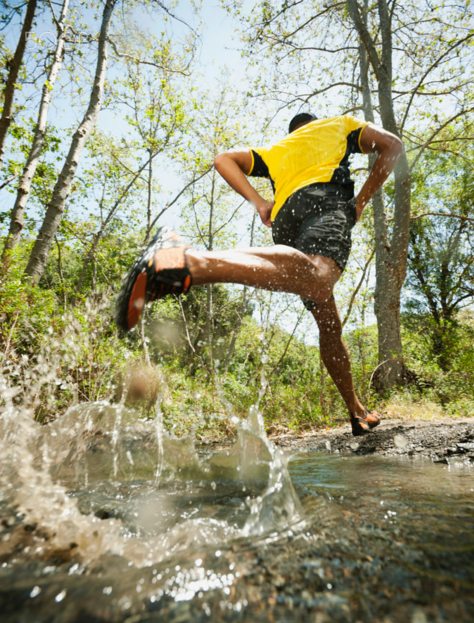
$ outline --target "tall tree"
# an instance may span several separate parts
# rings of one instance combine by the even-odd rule
[[[382,192],[378,192],[373,202],[376,251],[376,270],[375,313],[377,320],[379,336],[379,347],[380,373],[384,386],[391,386],[404,381],[406,376],[400,327],[400,309],[401,291],[406,275],[406,266],[409,240],[411,180],[410,168],[406,151],[404,150],[394,171],[395,183],[395,205],[392,231],[390,235]],[[391,19],[386,1],[378,0],[379,22],[381,31],[382,47],[380,53],[376,48],[375,42],[368,31],[367,16],[367,2],[362,15],[355,0],[348,0],[349,10],[360,37],[360,70],[363,95],[364,112],[367,120],[374,122],[373,110],[370,91],[367,59],[369,58],[377,78],[379,107],[383,127],[397,136],[401,137],[396,120],[392,88],[393,76],[392,67],[393,61],[392,30]],[[371,166],[374,159],[370,159]]]
[[[116,0],[107,0],[104,7],[99,39],[97,62],[93,86],[87,110],[83,119],[75,133],[62,170],[59,176],[49,203],[43,223],[32,250],[25,272],[29,276],[36,280],[40,278],[45,268],[49,252],[61,220],[83,149],[95,124],[101,108],[107,65],[108,36]]]
[[[69,5],[69,0],[64,0],[59,20],[55,20],[58,34],[55,51],[49,68],[47,80],[43,86],[41,100],[33,139],[28,157],[21,176],[11,217],[10,227],[3,253],[3,258],[19,242],[24,223],[24,215],[33,179],[37,169],[45,140],[48,113],[52,92],[62,61],[67,30],[65,22]]]
[[[14,96],[20,70],[29,35],[33,22],[37,4],[37,0],[28,0],[27,8],[22,28],[15,53],[9,64],[9,70],[3,94],[3,107],[0,119],[0,170],[2,166],[5,154],[5,147],[7,135],[12,119]]]
[[[136,160],[136,151],[124,142],[118,142],[115,136],[110,136],[100,132],[96,128],[87,146],[89,166],[81,176],[83,212],[88,211],[88,203],[92,201],[90,221],[90,227],[95,229],[92,234],[92,239],[87,238],[85,257],[75,288],[77,293],[81,292],[89,268],[92,263],[95,270],[97,256],[102,240],[116,224],[121,209],[127,209],[129,221],[131,216],[133,203],[142,195],[142,189],[140,183],[140,177],[148,165],[146,161],[137,167]]]
[[[148,241],[152,230],[159,219],[170,206],[169,204],[161,205],[156,213],[155,205],[160,189],[154,166],[155,160],[171,157],[178,150],[180,142],[190,126],[190,119],[187,108],[191,106],[193,88],[188,73],[192,56],[183,51],[181,46],[174,46],[168,37],[157,38],[141,33],[138,50],[130,49],[133,41],[128,41],[127,53],[119,52],[126,62],[126,71],[118,90],[117,101],[125,112],[125,117],[132,131],[132,140],[136,153],[142,155],[147,162],[146,175],[147,196],[145,201],[146,207],[146,220],[144,242]],[[154,60],[145,64],[143,56]]]
[[[249,114],[236,103],[239,99],[237,91],[225,83],[216,97],[203,93],[195,95],[196,109],[194,114],[193,133],[188,146],[181,156],[181,166],[185,179],[193,179],[205,172],[207,173],[186,192],[187,203],[182,210],[183,230],[191,239],[193,243],[209,251],[235,246],[239,238],[239,221],[250,222],[252,218],[252,210],[223,180],[214,167],[213,162],[217,155],[228,149],[248,142],[249,138],[248,122]],[[215,319],[220,317],[219,303],[223,302],[228,305],[220,296],[215,299],[214,293],[219,291],[219,287],[207,284],[206,289],[205,318],[204,339],[207,346],[207,362],[213,368]],[[238,291],[239,303],[236,308],[241,310],[241,316],[247,312],[250,296],[248,288]],[[224,367],[228,367],[238,333],[237,329],[234,338],[234,345],[231,349],[232,335],[226,350],[219,348],[219,359],[224,361]],[[251,240],[255,237],[251,226]]]

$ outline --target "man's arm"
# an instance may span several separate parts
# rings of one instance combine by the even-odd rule
[[[253,205],[259,214],[263,223],[271,228],[271,221],[270,217],[274,202],[266,201],[251,185],[248,181],[246,176],[250,172],[252,164],[252,157],[249,149],[231,149],[217,156],[214,161],[214,166],[219,173],[232,188]]]
[[[359,220],[363,210],[377,191],[384,183],[394,168],[403,150],[403,144],[401,140],[391,133],[375,125],[368,125],[362,131],[360,137],[360,144],[362,151],[366,154],[373,153],[377,153],[377,157],[370,173],[357,198],[357,220]]]

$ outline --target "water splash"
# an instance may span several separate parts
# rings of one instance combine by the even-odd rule
[[[77,559],[86,565],[106,553],[122,556],[137,566],[148,566],[195,547],[219,544],[250,535],[261,535],[286,529],[302,519],[302,509],[289,477],[284,455],[267,439],[258,403],[251,409],[247,421],[231,415],[237,430],[237,441],[231,448],[208,456],[200,456],[196,450],[193,436],[179,438],[164,430],[161,408],[163,392],[157,397],[155,421],[141,421],[134,411],[125,407],[124,400],[116,406],[105,401],[72,406],[61,418],[45,427],[33,422],[30,410],[16,407],[12,399],[14,392],[3,377],[0,390],[5,406],[0,416],[0,434],[1,500],[9,504],[31,529],[35,547],[33,552],[28,538],[28,556],[46,558],[54,553]],[[24,531],[19,530],[10,542],[2,544],[2,553],[21,548]]]

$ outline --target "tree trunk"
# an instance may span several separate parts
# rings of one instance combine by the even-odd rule
[[[228,350],[224,364],[224,374],[227,374],[229,366],[233,356],[237,339],[242,325],[244,311],[251,296],[247,297],[248,286],[245,285],[243,289],[241,304],[237,322],[233,330]],[[249,246],[253,248],[256,217],[256,213],[254,210],[250,232],[250,241]]]
[[[7,252],[15,247],[19,242],[24,223],[24,213],[30,192],[32,181],[36,171],[43,146],[46,132],[47,116],[54,84],[62,62],[66,30],[64,22],[68,11],[69,0],[64,0],[61,15],[57,25],[58,33],[58,40],[52,63],[50,67],[47,80],[43,87],[42,95],[34,137],[28,158],[21,177],[11,217],[10,228],[4,249],[2,259],[5,259]]]
[[[153,179],[153,155],[150,149],[149,156],[149,165],[148,186],[147,209],[147,223],[146,236],[145,243],[148,243],[150,236],[151,231],[152,215],[152,211],[153,191],[152,187]]]
[[[382,189],[378,191],[372,200],[373,209],[376,251],[376,281],[374,309],[378,326],[378,351],[380,364],[378,379],[378,387],[385,389],[404,383],[406,378],[400,327],[400,304],[401,290],[406,276],[410,223],[410,195],[411,179],[407,157],[404,150],[394,171],[395,183],[395,199],[394,222],[391,237],[389,230]],[[382,40],[382,54],[380,59],[367,26],[367,0],[365,0],[365,12],[361,17],[356,0],[348,0],[350,14],[360,37],[360,59],[363,106],[366,120],[373,122],[374,116],[369,83],[368,62],[372,65],[377,81],[381,117],[383,127],[397,136],[400,136],[395,117],[392,95],[392,58],[391,25],[386,0],[378,0],[378,7]],[[375,159],[373,154],[369,159],[371,167]]]
[[[212,373],[213,369],[213,338],[212,340],[213,317],[212,284],[208,284],[206,287],[207,296],[206,297],[206,311],[207,315],[206,320],[206,337],[208,348],[208,360],[210,367]],[[214,236],[214,212],[215,188],[215,181],[216,173],[214,169],[212,176],[212,181],[209,208],[209,228],[207,248],[208,252],[213,250]]]
[[[230,341],[228,351],[225,360],[224,359],[223,373],[226,374],[228,373],[228,369],[234,353],[237,340],[242,325],[243,317],[244,312],[248,302],[247,292],[249,287],[245,285],[243,289],[242,299],[241,301],[240,310],[238,313],[238,317],[233,329],[232,336]]]
[[[211,373],[213,369],[213,342],[212,337],[213,313],[212,290],[212,285],[208,284],[206,287],[206,339],[208,351],[208,361]]]
[[[326,397],[326,369],[324,363],[322,359],[321,353],[319,353],[320,359],[320,391],[319,398],[321,414],[323,419],[327,418]]]
[[[36,281],[40,278],[44,271],[53,239],[59,225],[84,146],[96,122],[101,107],[107,64],[107,41],[113,12],[116,0],[107,0],[104,9],[99,40],[97,64],[93,87],[88,108],[82,122],[74,135],[69,152],[52,194],[41,229],[35,242],[25,273]]]
[[[26,47],[27,40],[32,26],[37,4],[37,0],[29,0],[23,25],[17,47],[9,68],[9,72],[4,91],[4,98],[2,114],[0,120],[0,168],[2,167],[5,153],[5,146],[8,130],[12,120],[13,103],[15,90],[21,65]]]

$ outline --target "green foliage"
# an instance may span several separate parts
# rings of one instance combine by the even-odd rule
[[[96,301],[94,305],[87,301],[66,310],[61,304],[54,290],[30,283],[23,275],[23,271],[29,246],[24,244],[17,248],[9,258],[9,265],[4,265],[0,282],[1,353],[0,358],[4,379],[13,386],[17,405],[32,408],[37,419],[47,421],[55,418],[76,401],[93,401],[115,397],[118,374],[125,366],[127,358],[133,355],[119,340],[111,324],[110,301]]]
[[[474,161],[474,152],[470,144],[462,141],[458,144],[452,136],[454,130],[449,128],[442,137],[447,143],[441,145],[440,150],[427,151],[414,175],[413,202],[416,216],[411,225],[408,261],[407,295],[404,307],[423,322],[423,334],[429,341],[431,355],[436,358],[441,368],[447,371],[453,361],[452,355],[459,347],[459,329],[457,317],[460,310],[474,298],[474,249],[473,244],[474,222],[474,183],[472,177],[472,169]]]

